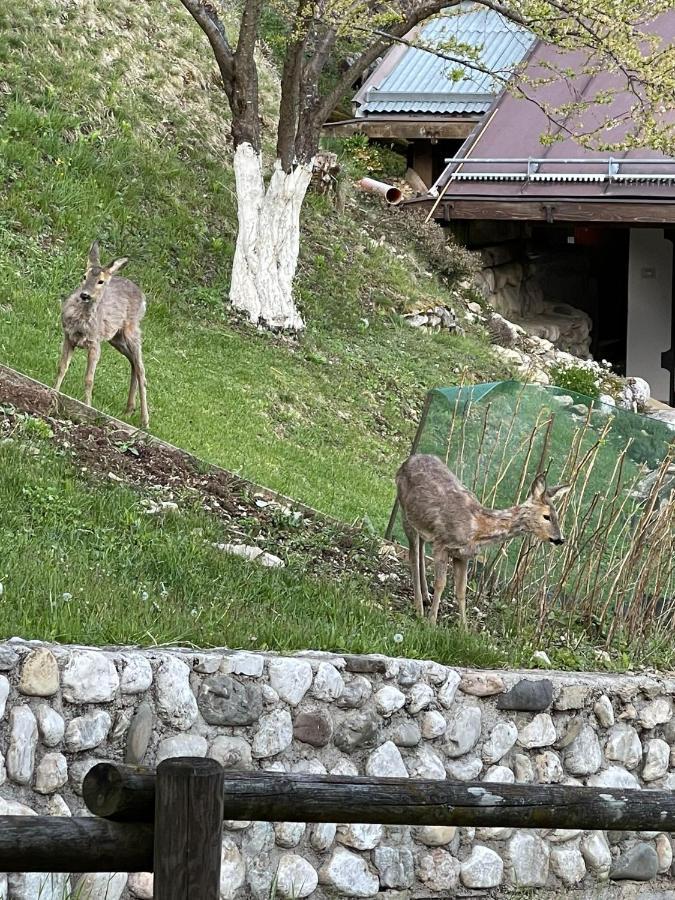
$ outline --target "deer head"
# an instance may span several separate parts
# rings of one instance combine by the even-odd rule
[[[128,258],[119,258],[106,267],[101,266],[98,241],[93,241],[89,251],[87,269],[81,285],[79,296],[82,301],[93,306],[100,300],[112,276],[127,263]]]
[[[526,522],[528,530],[531,534],[542,542],[549,541],[556,545],[562,545],[564,541],[557,514],[552,502],[555,497],[561,498],[571,489],[571,485],[558,485],[548,489],[544,476],[540,474],[535,478],[524,506],[526,514]]]

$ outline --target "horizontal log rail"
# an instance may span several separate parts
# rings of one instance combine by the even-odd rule
[[[536,829],[553,829],[675,831],[675,794],[667,791],[546,785],[525,785],[398,779],[278,774],[259,772],[234,773],[224,772],[224,817],[234,820],[326,822],[424,825],[450,825]],[[83,796],[89,810],[96,815],[117,821],[151,822],[154,814],[156,778],[152,771],[103,763],[91,769],[84,780]]]
[[[0,816],[0,872],[55,872],[59,873],[137,871],[153,871],[153,826],[149,824],[121,824],[104,819],[30,816]]]

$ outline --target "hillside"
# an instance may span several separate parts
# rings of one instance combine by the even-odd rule
[[[1,628],[4,634],[86,644],[169,644],[240,647],[289,651],[311,648],[352,652],[381,652],[490,666],[518,660],[505,636],[467,635],[452,628],[436,629],[411,617],[405,562],[362,529],[352,529],[301,508],[263,499],[251,485],[162,445],[151,445],[111,426],[55,419],[50,394],[21,379],[0,374],[0,509],[0,564]],[[229,551],[227,544],[258,548],[275,556],[278,567],[243,560]]]
[[[408,448],[426,389],[464,379],[490,379],[504,371],[479,332],[461,337],[424,334],[401,324],[396,311],[420,301],[448,300],[448,289],[413,257],[386,221],[381,205],[352,197],[340,216],[330,202],[315,196],[307,203],[297,295],[310,328],[299,341],[260,333],[232,317],[225,303],[236,225],[224,103],[206,47],[178,3],[111,2],[33,0],[0,10],[0,70],[0,360],[51,384],[60,347],[59,301],[79,280],[90,240],[100,237],[104,259],[123,254],[131,259],[125,273],[140,283],[150,298],[144,337],[153,433],[347,521],[366,516],[382,531],[392,500],[392,475]],[[95,405],[115,415],[123,410],[128,372],[127,361],[105,346],[95,385]],[[84,358],[78,353],[63,388],[81,398]],[[277,90],[272,65],[264,65],[266,96]]]

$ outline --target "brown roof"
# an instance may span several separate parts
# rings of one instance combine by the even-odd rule
[[[626,92],[616,93],[609,105],[591,104],[575,122],[570,116],[557,126],[552,124],[538,103],[548,104],[559,109],[579,95],[590,102],[601,92],[618,88],[617,76],[605,73],[588,76],[579,75],[570,82],[560,78],[554,83],[526,90],[537,102],[504,91],[461,151],[462,162],[451,161],[435,186],[450,205],[451,216],[470,218],[489,218],[480,208],[493,202],[503,209],[520,204],[540,206],[548,200],[577,207],[591,203],[627,205],[626,212],[644,203],[673,205],[664,220],[675,220],[675,160],[654,151],[640,149],[611,153],[584,149],[567,133],[594,130],[611,116],[614,124],[603,130],[608,142],[621,141],[631,128],[630,110],[635,98]],[[550,46],[540,43],[535,49],[528,65],[528,75],[532,78],[551,73],[544,66],[552,64],[583,72],[585,57],[580,53],[563,53]],[[675,41],[675,13],[674,9],[655,19],[654,27],[668,45]],[[541,135],[547,132],[563,138],[549,145],[542,144]],[[665,120],[675,123],[675,109],[670,103]]]

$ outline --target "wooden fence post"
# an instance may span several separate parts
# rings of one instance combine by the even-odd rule
[[[174,758],[163,761],[157,768],[155,803],[154,866],[154,895],[157,900],[219,900],[223,821],[224,817],[224,770],[216,760],[197,758]]]

